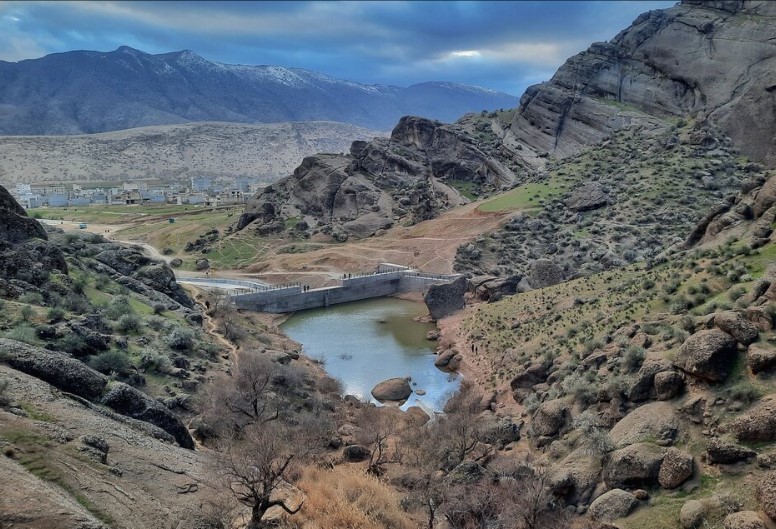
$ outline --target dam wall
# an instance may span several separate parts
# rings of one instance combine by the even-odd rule
[[[260,312],[285,313],[374,298],[390,296],[401,292],[422,291],[434,284],[446,284],[456,279],[459,275],[448,275],[428,274],[415,270],[386,264],[380,266],[375,273],[346,277],[340,280],[340,285],[307,290],[298,285],[232,296],[230,297],[238,308]]]

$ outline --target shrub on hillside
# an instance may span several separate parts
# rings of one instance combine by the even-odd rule
[[[636,346],[630,346],[623,355],[623,366],[627,372],[633,372],[640,368],[645,358],[645,351],[642,347]]]
[[[130,299],[126,296],[121,295],[113,298],[104,310],[104,315],[110,319],[117,320],[123,315],[128,314],[135,314],[135,309],[131,306]]]
[[[101,353],[91,358],[89,362],[90,366],[96,370],[106,374],[114,373],[121,374],[127,371],[131,365],[131,363],[126,353],[116,350],[110,350]]]
[[[34,317],[36,313],[34,309],[29,305],[25,305],[20,312],[20,317],[22,322],[28,322]]]
[[[84,354],[89,351],[89,347],[81,337],[73,333],[68,333],[60,340],[59,345],[60,350],[75,356],[79,356]]]
[[[14,340],[33,345],[37,344],[36,334],[34,328],[25,324],[20,324],[5,333],[5,337]]]
[[[117,320],[116,327],[119,332],[126,334],[132,332],[138,332],[141,328],[141,320],[137,315],[133,314],[124,314]]]
[[[167,338],[167,344],[171,349],[178,350],[189,350],[193,347],[194,341],[194,334],[192,330],[178,326],[171,330],[171,331]]]
[[[152,371],[163,374],[169,372],[172,367],[172,363],[169,357],[164,354],[149,348],[145,348],[141,354],[140,358],[139,367],[144,370],[148,371]]]
[[[62,302],[62,306],[67,310],[81,314],[89,313],[93,308],[85,296],[70,292],[67,295]]]
[[[0,406],[7,406],[10,402],[10,397],[6,394],[9,384],[9,380],[2,378],[0,381]]]
[[[56,307],[50,309],[47,313],[47,318],[50,323],[56,323],[63,320],[65,318],[66,312],[60,308]]]
[[[44,301],[42,295],[37,292],[27,292],[19,297],[19,302],[29,304],[38,305],[42,305]]]

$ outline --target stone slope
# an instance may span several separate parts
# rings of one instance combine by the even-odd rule
[[[706,118],[719,125],[749,157],[773,164],[776,156],[773,139],[776,128],[773,118],[776,106],[772,93],[776,83],[776,43],[772,39],[776,13],[776,3],[761,1],[708,2],[693,0],[668,9],[644,13],[629,27],[609,42],[595,43],[587,50],[569,59],[548,82],[530,87],[522,97],[520,107],[511,124],[509,135],[532,150],[562,157],[572,154],[624,126],[641,122],[649,116],[678,117],[689,115]]]

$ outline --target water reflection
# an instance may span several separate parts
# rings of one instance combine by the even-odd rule
[[[395,298],[382,298],[299,312],[290,317],[282,327],[286,335],[303,344],[304,352],[310,357],[323,359],[328,373],[342,381],[346,393],[373,400],[370,393],[375,384],[388,378],[410,376],[413,390],[421,390],[425,395],[413,394],[401,408],[418,405],[428,410],[440,410],[447,396],[458,387],[459,377],[439,370],[434,366],[434,343],[426,340],[426,334],[434,325],[415,322],[412,318],[426,314],[425,305]]]

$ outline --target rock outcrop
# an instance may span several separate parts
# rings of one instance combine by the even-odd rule
[[[51,351],[12,340],[0,338],[0,360],[15,369],[38,378],[61,390],[89,399],[96,399],[103,393],[108,381],[106,377],[77,360],[57,351]]]
[[[679,486],[692,476],[693,472],[693,460],[692,456],[672,447],[668,449],[662,462],[659,470],[658,477],[659,484],[666,489],[673,489]]]
[[[612,487],[633,488],[653,486],[657,484],[660,469],[665,453],[664,449],[647,443],[637,443],[612,452],[604,474],[606,482]]]
[[[194,450],[194,442],[185,425],[168,408],[136,389],[120,382],[115,382],[101,402],[120,414],[153,424],[173,436],[181,447]]]
[[[0,240],[13,244],[26,241],[30,239],[35,238],[46,240],[48,238],[42,225],[35,220],[28,217],[25,211],[16,201],[4,187],[0,186]]]
[[[437,320],[450,315],[464,307],[464,296],[468,288],[468,283],[466,277],[460,277],[450,284],[430,285],[423,298],[432,319]]]
[[[4,187],[0,186],[0,292],[5,292],[7,297],[17,297],[26,291],[33,290],[34,287],[41,287],[48,282],[50,271],[66,274],[68,269],[64,256],[59,248],[49,243],[46,231],[40,223],[29,217],[23,209]],[[46,294],[45,290],[41,293]]]
[[[317,232],[330,235],[336,240],[345,240],[346,236],[367,237],[404,219],[417,222],[435,217],[443,210],[468,202],[452,187],[460,182],[495,187],[514,183],[516,175],[491,156],[480,150],[460,126],[448,125],[417,117],[403,117],[394,128],[390,138],[378,138],[369,143],[362,141],[354,142],[348,155],[321,154],[305,158],[293,174],[267,187],[250,200],[237,225],[238,230],[254,224],[258,231],[266,234],[286,230],[285,222],[291,219],[299,220],[294,229],[308,235]]]
[[[757,491],[757,495],[762,510],[771,520],[776,521],[776,471],[771,471],[762,479],[758,482]]]
[[[776,130],[775,122],[760,117],[776,113],[776,104],[770,94],[776,83],[776,56],[773,52],[771,25],[758,23],[758,19],[776,17],[776,5],[768,1],[706,2],[686,1],[669,9],[650,11],[639,16],[632,25],[609,42],[595,43],[587,50],[567,60],[549,81],[529,88],[522,97],[520,107],[511,124],[510,131],[516,141],[537,152],[546,152],[556,157],[567,156],[605,137],[613,131],[629,124],[645,123],[652,116],[660,117],[693,115],[716,122],[747,155],[757,160],[772,162],[776,154],[772,139]]]
[[[766,525],[756,512],[752,511],[741,511],[739,512],[731,513],[723,520],[723,529],[767,529]]]

